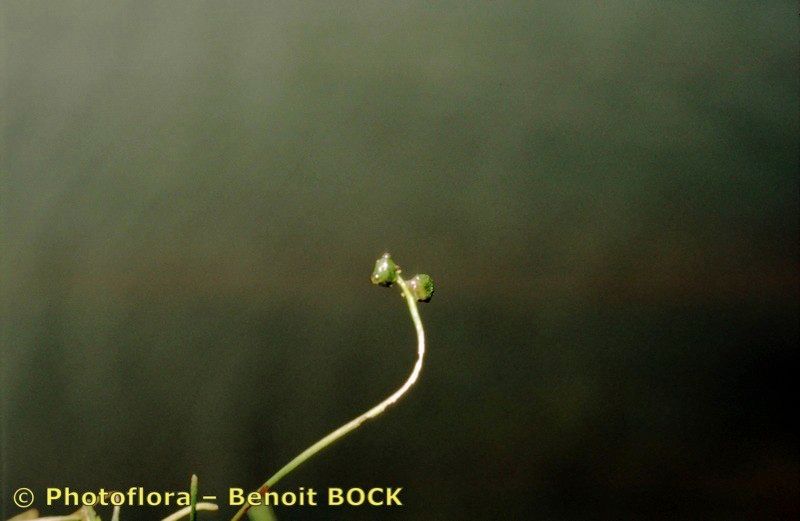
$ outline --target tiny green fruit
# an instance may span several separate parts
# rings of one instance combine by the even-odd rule
[[[399,268],[391,258],[389,253],[384,253],[376,262],[371,277],[371,283],[387,287],[392,285],[397,279]]]
[[[433,296],[434,290],[434,284],[432,278],[426,274],[418,274],[408,281],[408,285],[411,291],[419,302],[429,302]]]

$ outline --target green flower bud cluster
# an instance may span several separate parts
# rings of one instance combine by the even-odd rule
[[[389,253],[384,253],[376,262],[371,277],[371,282],[374,284],[388,287],[395,283],[401,271],[399,266],[392,260]],[[426,274],[419,274],[407,281],[408,287],[418,302],[429,302],[434,292],[434,284],[432,278]]]

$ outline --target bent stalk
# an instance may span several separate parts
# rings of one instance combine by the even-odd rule
[[[417,335],[417,359],[410,375],[401,387],[384,400],[372,408],[343,425],[321,439],[300,453],[272,476],[257,490],[262,496],[284,477],[320,451],[359,427],[365,422],[380,415],[389,407],[397,402],[414,384],[417,380],[422,368],[425,351],[425,335],[417,304],[418,296],[414,294],[408,284],[402,278],[398,267],[390,282],[398,285],[407,304]],[[231,521],[240,521],[251,506],[245,504],[234,516]],[[388,259],[388,254],[383,257]]]

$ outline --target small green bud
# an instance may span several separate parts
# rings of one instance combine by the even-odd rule
[[[371,283],[387,287],[392,285],[397,280],[397,276],[399,269],[398,267],[391,258],[389,253],[384,253],[383,256],[376,261],[374,270],[371,276]]]
[[[408,286],[414,296],[421,302],[429,302],[433,296],[434,290],[434,284],[432,278],[426,274],[418,274],[408,281]]]

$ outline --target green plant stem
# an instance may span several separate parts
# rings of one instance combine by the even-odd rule
[[[333,431],[303,451],[279,470],[260,487],[258,492],[264,494],[289,473],[320,451],[359,427],[368,420],[376,417],[400,399],[417,380],[422,368],[425,350],[425,336],[415,297],[402,277],[398,273],[396,283],[400,288],[408,306],[409,311],[417,333],[417,359],[410,375],[401,387],[384,400],[372,408]],[[240,521],[250,507],[246,503],[234,516],[231,521]]]
[[[189,521],[196,521],[196,509],[198,489],[198,479],[196,474],[193,474],[190,481],[190,506]]]

